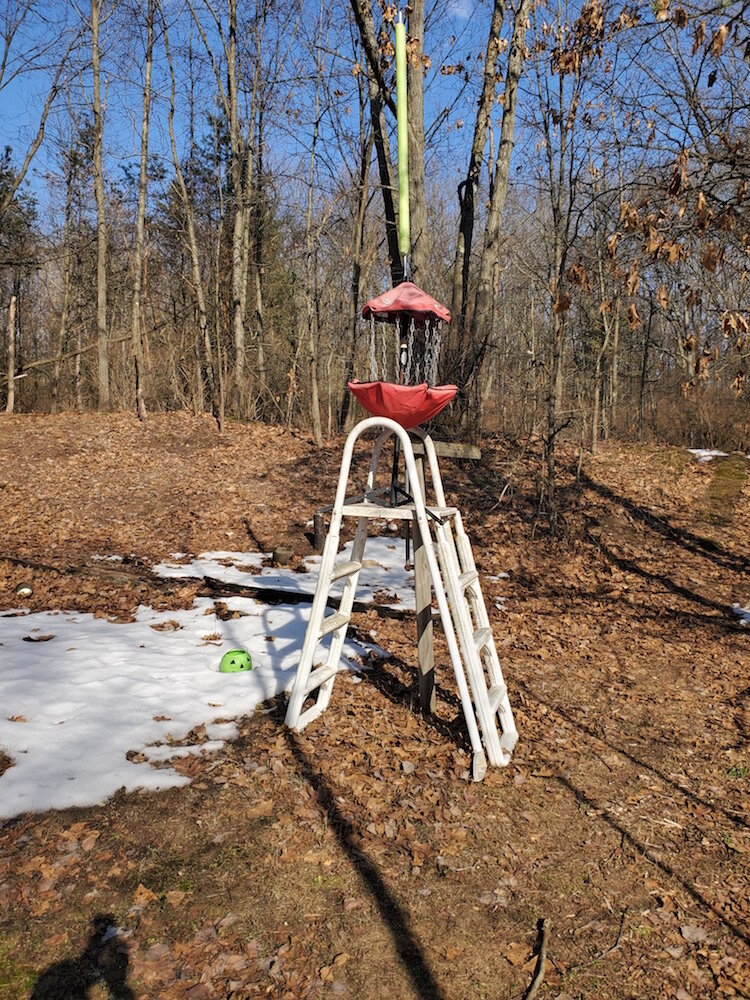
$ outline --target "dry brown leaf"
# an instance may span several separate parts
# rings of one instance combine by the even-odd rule
[[[274,811],[274,802],[271,798],[265,800],[261,800],[248,807],[245,811],[245,815],[250,819],[256,819],[272,815]]]
[[[528,959],[530,952],[530,948],[528,944],[521,942],[510,942],[500,948],[500,954],[508,960],[514,967],[523,965]]]
[[[134,905],[145,907],[152,903],[159,901],[157,895],[146,887],[140,882],[134,896]]]

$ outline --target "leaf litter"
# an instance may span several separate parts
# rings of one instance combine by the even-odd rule
[[[421,997],[429,988],[448,998],[521,994],[530,981],[537,918],[544,914],[551,925],[546,983],[555,996],[744,996],[750,978],[748,873],[743,863],[748,842],[750,709],[747,696],[747,641],[731,610],[748,604],[749,497],[745,483],[727,526],[702,518],[713,465],[685,462],[669,450],[608,445],[587,464],[576,491],[574,454],[561,470],[566,534],[554,547],[532,530],[535,513],[533,448],[516,474],[513,495],[495,503],[517,455],[500,441],[484,443],[484,486],[474,486],[467,468],[445,462],[447,499],[462,506],[483,577],[495,636],[504,663],[521,738],[508,770],[492,770],[480,787],[466,781],[470,759],[442,638],[437,633],[438,706],[433,720],[418,717],[413,624],[365,611],[355,617],[356,630],[388,650],[354,686],[337,682],[329,711],[301,735],[283,730],[283,698],[236,722],[236,736],[213,755],[176,760],[192,783],[155,794],[119,792],[103,806],[20,815],[0,828],[0,923],[11,960],[0,956],[0,997],[9,999],[64,957],[95,953],[99,967],[120,967],[137,997]],[[233,428],[219,441],[209,421],[174,415],[152,418],[145,429],[128,416],[11,419],[0,448],[5,497],[0,592],[11,610],[20,578],[33,580],[28,610],[47,613],[64,608],[128,622],[146,605],[179,622],[204,584],[199,580],[154,580],[148,567],[177,551],[204,552],[251,547],[246,518],[262,552],[287,544],[300,559],[310,554],[303,521],[331,496],[341,443],[319,457],[311,443],[272,428]],[[232,506],[204,487],[229,467],[242,470]],[[90,578],[91,554],[129,555],[108,573]],[[32,510],[22,495],[32,467],[39,487]],[[289,482],[299,495],[291,509]]]

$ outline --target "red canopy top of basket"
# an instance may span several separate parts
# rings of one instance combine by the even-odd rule
[[[410,281],[405,281],[395,287],[370,300],[363,308],[362,313],[363,318],[373,317],[378,320],[393,323],[405,318],[413,319],[417,325],[422,326],[428,321],[440,321],[451,323],[451,311]]]
[[[383,416],[394,420],[406,429],[418,426],[439,413],[456,395],[457,387],[453,385],[431,387],[426,382],[416,385],[400,384],[384,381],[363,382],[355,379],[348,382],[348,387],[366,410],[374,416]],[[406,281],[371,300],[362,309],[363,317],[394,324],[404,321],[413,321],[416,327],[423,328],[439,322],[450,323],[451,311],[410,281]]]

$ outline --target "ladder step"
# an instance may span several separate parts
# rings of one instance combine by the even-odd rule
[[[337,612],[325,618],[324,618],[320,629],[319,636],[321,638],[349,624],[349,616],[341,612]]]
[[[342,508],[342,516],[353,517],[398,519],[412,519],[415,509],[414,503],[406,503],[396,507],[384,504],[378,504],[370,502],[358,502],[350,503],[346,502]],[[440,519],[445,520],[455,517],[458,512],[456,507],[447,507],[431,506],[426,508],[429,513]]]
[[[481,651],[492,639],[492,631],[490,627],[480,627],[473,632],[473,640],[477,651]]]
[[[462,572],[459,578],[459,583],[462,591],[464,591],[478,581],[478,572],[474,570]]]
[[[488,694],[489,701],[491,710],[493,714],[497,713],[500,704],[507,694],[507,688],[505,684],[500,684],[490,687]]]
[[[351,576],[358,572],[362,569],[362,563],[355,561],[349,561],[339,563],[334,565],[331,577],[331,582],[334,582],[342,578]]]
[[[305,695],[306,697],[317,688],[339,672],[339,664],[326,665],[311,671],[305,689]]]

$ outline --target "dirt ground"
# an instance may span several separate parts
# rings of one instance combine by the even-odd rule
[[[680,449],[610,445],[585,460],[578,483],[573,451],[562,461],[563,536],[552,545],[536,522],[534,492],[538,455],[506,441],[486,440],[481,463],[442,463],[448,495],[462,508],[483,575],[510,574],[484,587],[521,738],[508,768],[490,770],[482,785],[468,781],[468,746],[446,656],[437,645],[438,713],[425,720],[416,711],[414,621],[357,614],[354,629],[375,630],[392,655],[357,682],[341,678],[325,715],[299,735],[283,729],[283,704],[268,704],[240,723],[240,737],[218,754],[176,762],[194,781],[186,787],[161,794],[119,794],[101,807],[20,816],[0,826],[0,1000],[25,997],[284,998],[346,996],[368,1000],[521,998],[534,976],[539,921],[548,922],[548,952],[540,998],[750,997],[750,629],[740,627],[731,604],[750,604],[750,479],[744,455],[701,465]],[[210,420],[175,414],[152,417],[144,428],[127,416],[0,417],[0,610],[13,608],[17,583],[33,581],[32,609],[75,608],[127,620],[139,604],[189,606],[201,584],[153,579],[148,568],[173,551],[267,550],[286,543],[298,558],[311,552],[306,525],[316,507],[331,501],[343,441],[335,440],[321,455],[308,439],[265,426],[231,426],[221,438]],[[92,560],[94,554],[128,557],[114,568]],[[102,930],[112,924],[121,930],[102,943]],[[0,749],[0,773],[13,763]]]

